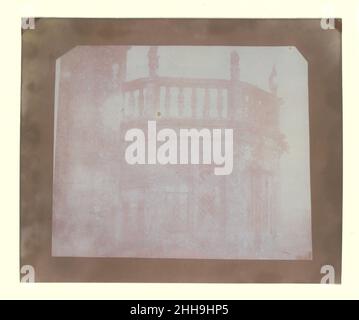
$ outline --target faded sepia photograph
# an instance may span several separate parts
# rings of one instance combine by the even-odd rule
[[[30,266],[38,282],[180,282],[317,283],[328,281],[341,283],[341,161],[342,153],[341,23],[341,19],[128,19],[24,18],[22,28],[21,166],[21,208],[20,217],[21,251],[20,264]],[[324,279],[325,271],[334,269],[335,276]]]
[[[52,251],[53,256],[183,258],[254,259],[311,259],[311,229],[307,61],[295,47],[155,46],[77,46],[57,59],[55,84],[54,169]],[[126,147],[125,132],[132,128],[141,128],[147,134],[148,120],[155,120],[157,132],[162,128],[172,128],[177,132],[182,128],[193,128],[198,136],[202,129],[233,129],[233,142],[232,170],[225,175],[214,175],[212,163],[185,164],[177,163],[180,156],[178,140],[168,142],[176,149],[174,163],[128,164],[125,160]],[[198,145],[200,158],[204,158],[202,145],[192,137],[187,147]]]

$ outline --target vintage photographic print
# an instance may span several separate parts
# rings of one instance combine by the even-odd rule
[[[342,168],[341,19],[130,19],[22,18],[21,148],[21,277],[37,282],[162,282],[341,283]]]

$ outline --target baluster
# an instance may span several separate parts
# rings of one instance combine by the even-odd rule
[[[164,108],[165,116],[169,117],[170,115],[170,87],[165,87],[165,104]]]
[[[128,110],[127,115],[132,116],[134,115],[135,101],[134,91],[130,91],[129,96]]]
[[[209,118],[210,110],[210,102],[209,89],[207,88],[205,88],[204,106],[203,115],[204,118]]]
[[[222,93],[223,101],[223,112],[222,114],[224,118],[228,118],[228,113],[229,99],[228,95],[229,90],[226,88],[227,89],[223,89]]]
[[[138,107],[139,117],[144,116],[144,90],[143,88],[139,90]]]
[[[159,85],[155,85],[153,89],[152,105],[151,108],[152,108],[151,113],[155,115],[159,113],[161,109],[160,106],[160,87]]]
[[[185,116],[184,103],[184,91],[183,87],[179,87],[178,98],[178,115],[179,117],[183,117]]]
[[[217,106],[217,112],[218,118],[222,118],[223,116],[223,91],[222,89],[218,89],[217,92],[217,103],[216,108]]]
[[[197,115],[197,109],[196,111],[197,103],[197,91],[195,87],[192,87],[191,97],[191,101],[190,116],[192,116],[196,117]]]

